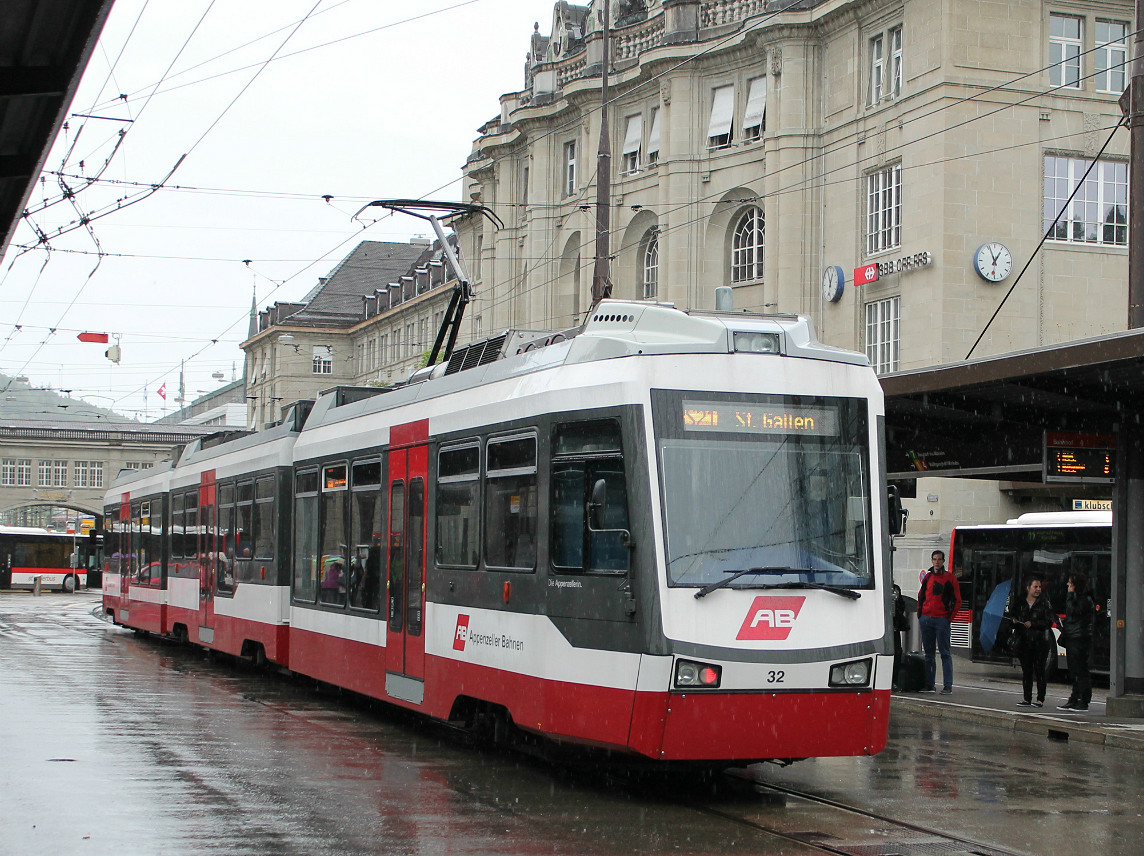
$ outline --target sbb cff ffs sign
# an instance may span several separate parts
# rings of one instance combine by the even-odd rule
[[[1115,438],[1111,435],[1076,433],[1072,432],[1045,432],[1043,467],[1044,482],[1087,483],[1113,483],[1115,479]]]

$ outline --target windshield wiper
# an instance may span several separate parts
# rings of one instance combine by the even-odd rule
[[[813,589],[826,591],[838,595],[847,599],[856,600],[861,597],[860,592],[839,586],[811,582],[795,581],[793,582],[769,584],[757,587],[764,589]]]
[[[814,569],[804,568],[782,567],[757,567],[742,569],[719,581],[702,587],[693,595],[697,599],[702,598],[713,591],[728,586],[733,582],[748,574],[787,573],[817,573]],[[858,599],[860,594],[850,589],[811,582],[793,581],[795,582],[766,584],[754,587],[764,589],[815,589],[827,591],[849,599]]]

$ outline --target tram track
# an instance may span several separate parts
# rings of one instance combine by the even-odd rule
[[[760,781],[748,774],[728,771],[729,778],[752,785],[755,793],[781,797],[783,812],[772,823],[745,815],[725,806],[710,804],[691,807],[696,811],[781,840],[835,856],[1028,856],[1028,854],[950,833],[946,831],[899,819],[791,787]],[[796,825],[808,813],[797,810],[804,807],[814,808],[809,818],[816,828],[781,828],[784,823]],[[822,810],[837,812],[833,819]],[[860,819],[869,823],[854,823],[852,819]]]

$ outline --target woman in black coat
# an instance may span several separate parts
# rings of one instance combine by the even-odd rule
[[[1069,673],[1073,688],[1069,698],[1058,710],[1069,711],[1087,711],[1091,701],[1092,685],[1090,674],[1093,632],[1095,620],[1095,606],[1089,590],[1089,580],[1083,572],[1075,572],[1068,578],[1068,594],[1066,600],[1066,613],[1062,628],[1067,654]]]
[[[1023,672],[1023,699],[1017,706],[1028,706],[1043,707],[1046,691],[1046,665],[1052,639],[1051,632],[1054,616],[1047,598],[1042,595],[1042,579],[1032,576],[1026,586],[1026,594],[1009,612],[1017,639],[1017,653]],[[1037,700],[1032,701],[1032,688],[1035,676],[1037,687]]]

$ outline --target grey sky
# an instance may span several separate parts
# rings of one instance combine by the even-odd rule
[[[29,224],[20,226],[0,269],[0,370],[132,414],[143,414],[145,386],[149,419],[165,411],[156,390],[166,384],[166,410],[174,409],[180,360],[187,360],[187,400],[242,371],[242,350],[253,288],[260,307],[274,300],[298,299],[360,240],[404,240],[427,231],[420,221],[390,217],[364,230],[350,216],[368,200],[383,197],[458,198],[462,165],[481,124],[499,113],[499,94],[520,88],[533,21],[546,33],[553,8],[549,0],[173,0],[117,0],[72,107],[73,114],[46,165],[46,180],[30,199],[32,218],[54,251],[20,249],[37,241]],[[79,343],[77,333],[86,330],[121,335],[122,361],[116,366],[104,358],[105,345]],[[164,179],[186,154],[164,189],[117,209]],[[77,217],[108,212],[84,229]],[[73,206],[54,172],[76,193]],[[102,182],[87,184],[102,169]]]

